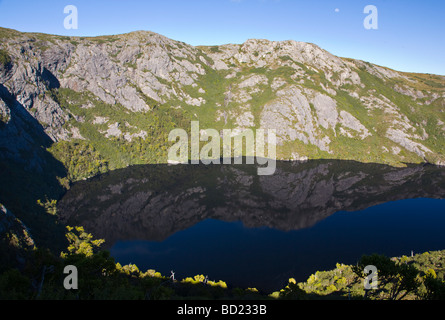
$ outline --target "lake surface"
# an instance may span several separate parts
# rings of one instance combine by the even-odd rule
[[[199,274],[208,275],[209,279],[226,281],[230,286],[253,287],[269,292],[283,288],[291,277],[304,282],[313,272],[334,268],[336,263],[354,264],[363,254],[380,253],[395,256],[445,249],[445,169],[433,166],[411,166],[400,168],[374,164],[365,164],[349,161],[326,161],[278,162],[275,174],[271,176],[258,176],[254,165],[188,165],[174,166],[160,165],[138,166],[116,171],[75,184],[59,203],[59,210],[65,223],[83,226],[97,238],[103,238],[113,257],[123,265],[130,263],[136,264],[141,270],[154,269],[168,276],[173,269],[178,279]]]

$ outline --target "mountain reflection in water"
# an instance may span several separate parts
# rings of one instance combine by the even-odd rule
[[[58,207],[62,221],[69,225],[81,225],[96,238],[106,239],[105,246],[121,264],[134,263],[142,270],[153,268],[168,276],[173,268],[178,278],[208,273],[210,279],[223,280],[230,284],[255,287],[269,290],[282,288],[291,276],[302,282],[314,271],[335,267],[336,262],[353,263],[363,254],[377,252],[390,255],[410,254],[399,250],[427,250],[445,249],[445,239],[442,235],[445,228],[445,202],[441,199],[445,199],[445,168],[428,165],[409,165],[403,168],[338,160],[314,160],[305,162],[278,162],[275,175],[258,177],[255,165],[153,165],[137,166],[115,171],[75,184],[60,201]],[[399,202],[405,199],[418,199]]]

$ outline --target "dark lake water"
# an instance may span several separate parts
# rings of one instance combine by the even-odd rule
[[[208,275],[209,279],[226,281],[229,286],[254,287],[269,292],[283,288],[291,277],[304,282],[313,272],[334,268],[336,263],[354,264],[363,254],[380,253],[395,256],[445,249],[445,169],[433,166],[411,166],[400,168],[374,164],[365,164],[349,161],[326,161],[278,162],[275,174],[271,176],[258,176],[254,165],[222,165],[218,166],[190,165],[173,166],[161,165],[138,166],[112,172],[74,185],[60,202],[59,207],[63,220],[70,225],[82,225],[97,238],[103,238],[113,257],[123,265],[130,263],[136,264],[141,270],[154,269],[168,276],[173,269],[178,279],[199,274]]]

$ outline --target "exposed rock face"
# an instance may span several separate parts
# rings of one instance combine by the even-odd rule
[[[317,118],[314,118],[311,110],[310,103],[300,88],[294,87],[281,90],[277,92],[278,100],[266,105],[261,116],[261,127],[267,129],[273,129],[277,130],[278,144],[288,141],[300,140],[307,144],[310,143],[325,151],[329,151],[329,139],[327,136],[318,138],[318,128],[319,124]],[[326,118],[322,118],[323,125],[327,123]],[[324,109],[319,105],[320,114]],[[328,105],[327,109],[331,108]]]
[[[359,122],[356,118],[346,111],[342,110],[340,113],[339,123],[340,122],[342,126],[353,130],[354,131],[359,133],[361,139],[365,139],[367,137],[371,135],[367,128]],[[351,134],[346,131],[345,131],[348,136],[351,137]]]
[[[313,44],[293,41],[274,41],[251,39],[240,45],[231,44],[214,47],[194,47],[151,32],[140,31],[122,35],[91,38],[67,37],[22,33],[2,28],[3,34],[0,46],[10,57],[10,63],[0,66],[0,149],[5,150],[0,157],[21,160],[20,152],[30,153],[39,148],[61,140],[85,139],[93,140],[95,131],[108,139],[119,138],[129,142],[138,137],[145,139],[150,137],[149,131],[134,122],[124,127],[125,119],[110,119],[98,105],[110,108],[122,106],[127,114],[136,114],[141,118],[149,119],[158,104],[182,111],[195,119],[203,119],[217,129],[228,128],[242,131],[247,128],[272,128],[277,129],[280,159],[291,159],[293,154],[309,158],[320,151],[324,156],[381,162],[381,154],[369,149],[369,145],[380,145],[392,161],[406,162],[419,161],[444,162],[445,131],[440,123],[445,123],[444,100],[445,78],[439,76],[406,74],[357,60],[339,58]],[[88,122],[74,107],[62,107],[56,96],[63,90],[82,95],[82,109],[94,113],[95,119]],[[355,150],[346,156],[342,147],[353,143]],[[38,167],[38,159],[33,166]]]
[[[321,94],[316,94],[315,98],[313,99],[313,103],[320,125],[326,129],[331,128],[335,128],[336,123],[337,125],[338,113],[336,103],[333,99],[325,95]]]

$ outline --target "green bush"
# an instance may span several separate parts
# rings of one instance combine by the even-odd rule
[[[410,294],[416,293],[417,289],[421,286],[418,277],[419,270],[412,265],[405,263],[401,263],[397,261],[381,255],[374,254],[370,256],[363,256],[358,263],[358,264],[352,268],[359,278],[365,278],[364,270],[366,266],[372,265],[376,267],[378,271],[378,288],[375,290],[365,290],[365,296],[372,296],[390,300],[401,300]]]
[[[20,273],[20,271],[16,269],[11,269],[7,271],[0,275],[0,299],[3,300],[12,299],[10,300],[15,300],[28,299],[30,292],[30,286],[31,282],[30,279]]]
[[[10,55],[9,57],[9,55],[6,50],[2,49],[0,49],[0,64],[1,66],[5,66],[12,62]]]
[[[107,161],[103,159],[99,153],[89,143],[82,140],[76,140],[74,141],[61,141],[52,145],[49,150],[55,158],[62,162],[68,172],[67,176],[70,181],[75,181],[81,179],[90,177],[108,171],[108,166]]]

